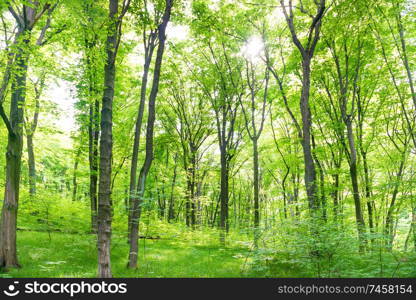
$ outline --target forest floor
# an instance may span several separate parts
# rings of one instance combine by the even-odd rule
[[[113,233],[111,254],[113,276],[117,278],[134,277],[187,278],[264,277],[416,277],[416,254],[412,252],[377,253],[377,251],[365,254],[344,252],[342,248],[337,255],[329,261],[322,259],[318,265],[311,261],[287,250],[271,249],[259,249],[256,253],[252,248],[249,234],[230,232],[225,247],[219,243],[218,232],[213,229],[192,231],[183,226],[165,225],[161,223],[149,230],[142,230],[143,234],[156,239],[140,239],[139,260],[139,268],[134,270],[126,268],[129,247],[127,243],[126,234],[118,230]],[[96,278],[97,262],[96,235],[77,232],[38,231],[26,228],[17,232],[18,256],[21,268],[0,272],[0,277],[59,278]]]
[[[236,245],[221,247],[218,242],[191,238],[185,240],[181,237],[174,238],[146,239],[140,239],[139,262],[139,268],[135,270],[126,269],[128,250],[128,245],[124,236],[114,235],[112,242],[112,268],[114,277],[238,277],[242,277],[244,267],[248,251],[247,247]],[[22,268],[10,270],[6,273],[0,274],[1,277],[95,277],[97,268],[96,239],[94,234],[76,234],[52,232],[18,231],[18,257]]]

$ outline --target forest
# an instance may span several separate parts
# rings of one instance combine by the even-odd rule
[[[0,198],[2,208],[0,226],[0,277],[180,277],[262,277],[283,278],[416,277],[416,0],[5,0],[0,0]]]

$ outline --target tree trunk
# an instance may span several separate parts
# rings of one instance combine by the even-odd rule
[[[168,221],[169,223],[173,221],[171,220],[174,220],[175,216],[174,195],[174,190],[176,182],[177,172],[177,154],[176,152],[174,159],[174,167],[172,179],[171,190],[169,202],[168,217]]]
[[[333,203],[333,213],[334,221],[337,221],[339,213],[339,174],[337,173],[332,176],[333,180],[333,189],[332,193]]]
[[[190,219],[191,227],[194,228],[196,224],[196,199],[195,195],[196,181],[196,152],[191,145],[190,150],[191,157],[190,160],[190,169],[188,173],[189,177],[190,187],[189,185],[190,203]]]
[[[36,194],[36,175],[35,158],[33,140],[33,134],[27,134],[26,138],[27,142],[28,159],[29,177],[29,194],[32,199],[35,194]]]
[[[255,138],[252,140],[253,144],[253,170],[254,192],[254,244],[256,248],[258,244],[259,234],[260,219],[259,196],[259,161],[258,144],[258,140],[259,139]]]
[[[130,246],[129,255],[128,268],[137,268],[138,246],[138,234],[139,230],[138,226],[141,212],[141,202],[142,204],[145,189],[146,179],[153,160],[153,135],[156,109],[156,99],[158,92],[162,61],[165,46],[166,36],[166,28],[170,18],[173,0],[166,0],[166,4],[164,14],[162,18],[162,23],[159,25],[158,32],[159,43],[156,56],[152,88],[149,98],[148,109],[148,116],[146,134],[146,150],[145,159],[139,175],[136,191],[136,196],[132,200],[131,223],[129,241]]]
[[[6,180],[4,200],[1,219],[0,242],[0,266],[8,268],[13,267],[20,267],[17,258],[16,243],[17,214],[19,197],[20,172],[23,143],[23,107],[25,102],[27,69],[28,58],[25,50],[29,42],[29,38],[24,38],[20,47],[18,47],[16,55],[16,68],[12,84],[12,89],[10,111],[10,123],[12,131],[8,135],[8,140],[6,156]]]
[[[79,164],[78,160],[75,160],[74,164],[73,175],[73,188],[72,201],[76,201],[77,195],[77,187],[78,189],[77,182],[77,176],[78,164]]]
[[[221,147],[220,162],[221,160],[221,167],[220,174],[221,172],[220,193],[220,241],[223,245],[225,242],[225,235],[229,228],[228,221],[228,211],[229,189],[229,185],[228,178],[229,180],[227,156],[225,147]]]
[[[301,98],[300,107],[302,118],[302,145],[304,158],[305,168],[305,172],[304,179],[306,188],[309,207],[313,214],[318,207],[316,193],[317,189],[316,182],[316,173],[315,166],[312,154],[311,145],[311,114],[309,104],[310,82],[310,65],[311,59],[308,57],[302,61],[303,70],[302,91]]]
[[[353,190],[353,194],[355,209],[356,220],[359,242],[359,250],[363,252],[366,244],[365,231],[365,224],[362,212],[360,196],[359,191],[357,169],[357,157],[353,134],[352,126],[352,122],[349,118],[345,120],[347,128],[347,132],[350,154],[350,163],[349,161],[350,168],[350,172],[351,182]]]
[[[392,251],[394,237],[393,226],[393,216],[396,202],[397,196],[399,192],[400,181],[402,180],[406,158],[406,151],[404,151],[402,155],[402,159],[399,166],[399,169],[394,180],[394,188],[392,193],[392,197],[388,209],[386,217],[384,229],[384,233],[386,237],[386,241],[385,244],[388,250]]]
[[[361,150],[361,154],[363,161],[364,173],[365,189],[365,193],[368,216],[369,228],[371,234],[375,233],[374,227],[374,223],[373,210],[374,204],[372,200],[370,200],[371,194],[371,186],[369,174],[369,170],[366,153],[362,148]],[[375,241],[374,240],[373,237],[370,238],[371,242]]]
[[[129,197],[128,206],[129,210],[128,219],[128,224],[129,228],[128,232],[130,232],[131,220],[130,218],[132,214],[131,209],[135,191],[136,191],[137,169],[138,159],[138,155],[140,143],[140,137],[143,120],[143,117],[145,106],[147,85],[150,66],[152,60],[153,52],[155,47],[154,42],[154,33],[152,32],[150,37],[149,42],[148,48],[145,48],[145,60],[143,72],[142,76],[140,96],[140,102],[135,125],[134,142],[133,144],[132,159],[130,171]]]
[[[112,211],[111,188],[111,174],[112,168],[111,164],[112,154],[112,113],[114,93],[115,77],[115,65],[117,42],[119,38],[118,33],[118,22],[116,20],[118,12],[118,0],[109,0],[109,25],[106,46],[106,58],[104,82],[104,91],[102,100],[101,121],[101,135],[100,146],[99,175],[98,210],[97,226],[98,224],[98,237],[97,241],[98,255],[98,277],[103,278],[112,278],[110,256]]]
[[[98,166],[98,154],[99,130],[99,101],[94,99],[94,104],[90,103],[89,122],[89,167],[90,171],[89,194],[90,198],[91,218],[91,229],[92,233],[97,233],[97,200]]]
[[[89,145],[88,143],[89,175],[89,194],[90,202],[91,224],[91,233],[97,233],[97,206],[98,201],[97,197],[98,179],[98,147],[100,131],[100,107],[99,96],[97,88],[96,70],[97,72],[96,62],[93,51],[97,46],[97,37],[95,36],[91,39],[88,33],[89,27],[85,26],[86,66],[88,74],[89,88],[89,111],[88,136]],[[85,13],[89,16],[87,24],[93,26],[93,19],[91,15],[92,2],[90,3],[86,3],[85,9]]]

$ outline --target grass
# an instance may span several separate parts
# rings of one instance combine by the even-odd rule
[[[231,232],[227,239],[226,247],[219,244],[218,231],[211,229],[190,231],[186,226],[167,224],[161,222],[150,226],[142,226],[142,234],[149,236],[160,236],[160,239],[141,239],[139,245],[139,267],[135,269],[126,269],[129,246],[126,241],[126,234],[116,230],[113,234],[111,255],[113,277],[122,278],[130,277],[163,278],[195,278],[200,277],[209,278],[242,277],[368,277],[416,277],[416,252],[390,252],[380,253],[376,251],[360,254],[343,248],[338,250],[331,259],[312,260],[301,247],[293,248],[286,244],[269,248],[260,248],[256,251],[252,251],[250,237],[243,233]],[[68,277],[91,278],[96,277],[97,263],[96,235],[83,233],[47,232],[20,230],[17,232],[18,256],[22,268],[9,270],[0,274],[0,277],[33,277],[50,278]]]
[[[114,277],[233,277],[241,277],[245,259],[248,250],[243,246],[237,244],[220,247],[219,242],[212,237],[203,233],[202,238],[195,238],[196,233],[185,239],[182,235],[170,238],[166,237],[155,240],[140,240],[139,261],[139,269],[133,270],[126,268],[128,249],[126,238],[115,234],[112,241],[112,268]],[[23,268],[13,269],[6,273],[0,273],[1,277],[95,277],[97,268],[96,243],[95,235],[87,234],[50,233],[31,231],[19,231],[17,236],[19,261]]]

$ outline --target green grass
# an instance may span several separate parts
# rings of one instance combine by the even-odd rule
[[[226,246],[220,246],[218,231],[209,229],[191,231],[186,226],[158,223],[151,227],[141,226],[143,234],[150,236],[160,236],[160,239],[141,239],[139,245],[139,267],[133,270],[126,267],[129,247],[126,241],[126,236],[117,231],[113,234],[111,254],[113,276],[118,278],[131,277],[189,278],[202,277],[328,277],[416,277],[416,254],[412,252],[391,252],[379,253],[375,251],[363,254],[352,252],[348,249],[339,249],[330,260],[323,258],[319,261],[313,260],[299,247],[290,253],[290,247],[260,248],[256,251],[252,251],[250,237],[243,233],[230,232]],[[54,232],[26,231],[17,231],[18,257],[22,268],[9,270],[0,274],[0,277],[74,277],[87,278],[96,276],[97,262],[96,235],[90,234]]]
[[[206,234],[202,234],[202,238],[194,238],[198,234],[194,232],[189,238],[185,238],[181,235],[170,237],[163,237],[157,240],[140,240],[139,261],[139,269],[133,270],[126,268],[128,249],[126,238],[119,235],[114,236],[112,242],[112,268],[114,277],[241,277],[247,249],[238,245],[229,245],[221,248],[216,238]],[[50,238],[47,232],[25,231],[19,231],[17,236],[18,242],[18,257],[22,268],[9,270],[9,272],[0,274],[4,277],[96,277],[97,264],[96,235],[86,234],[50,233]]]

